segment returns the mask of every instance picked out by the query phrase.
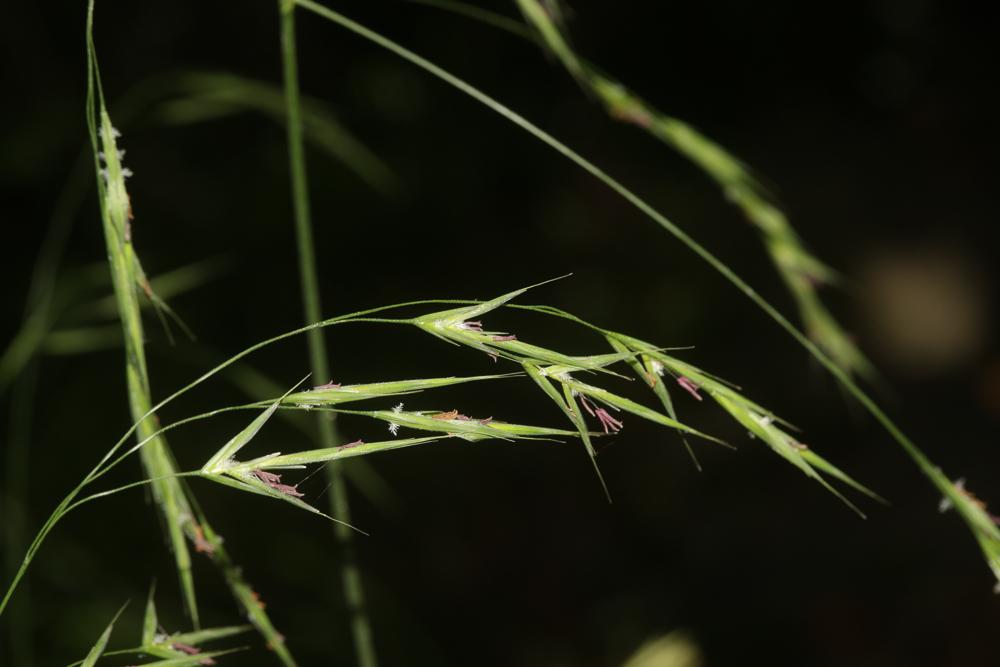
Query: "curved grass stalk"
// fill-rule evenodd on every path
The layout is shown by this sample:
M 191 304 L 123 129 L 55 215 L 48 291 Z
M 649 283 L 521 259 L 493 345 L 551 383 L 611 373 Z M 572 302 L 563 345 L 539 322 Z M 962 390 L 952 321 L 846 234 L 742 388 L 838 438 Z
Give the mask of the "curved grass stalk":
M 953 502 L 977 539 L 995 578 L 1000 582 L 1000 531 L 995 524 L 983 520 L 984 513 L 958 489 L 846 371 L 720 259 L 686 232 L 605 171 L 522 116 L 460 78 L 397 43 L 335 11 L 309 0 L 295 0 L 296 4 L 348 30 L 411 63 L 469 96 L 539 140 L 599 180 L 639 211 L 665 229 L 732 284 L 809 352 L 882 427 L 899 445 L 941 494 Z
M 59 518 L 61 518 L 78 507 L 98 499 L 106 497 L 135 488 L 156 484 L 166 478 L 148 478 L 129 483 L 103 491 L 91 494 L 73 502 L 65 507 Z M 167 478 L 172 479 L 177 479 L 197 476 L 201 473 L 197 471 L 171 473 Z

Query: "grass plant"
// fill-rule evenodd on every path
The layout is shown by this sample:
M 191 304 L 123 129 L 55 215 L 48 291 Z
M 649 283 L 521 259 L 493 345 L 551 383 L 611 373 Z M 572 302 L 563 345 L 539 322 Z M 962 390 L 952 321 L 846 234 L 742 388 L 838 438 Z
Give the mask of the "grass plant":
M 78 665 L 93 666 L 105 655 L 142 654 L 163 665 L 207 665 L 243 647 L 211 650 L 201 645 L 255 629 L 281 665 L 297 664 L 287 643 L 198 503 L 191 484 L 209 482 L 285 504 L 331 522 L 356 664 L 371 667 L 379 664 L 354 541 L 363 530 L 352 525 L 344 462 L 406 448 L 455 444 L 478 448 L 485 443 L 545 447 L 578 440 L 610 501 L 614 494 L 597 465 L 600 440 L 626 430 L 634 418 L 668 429 L 694 455 L 694 445 L 729 443 L 684 421 L 681 401 L 710 401 L 739 428 L 863 517 L 862 509 L 846 495 L 853 492 L 883 503 L 882 498 L 805 442 L 792 424 L 733 384 L 685 360 L 682 352 L 602 327 L 555 307 L 515 303 L 537 284 L 486 300 L 432 299 L 382 306 L 324 319 L 316 266 L 305 145 L 310 134 L 328 151 L 357 166 L 356 172 L 379 192 L 392 186 L 389 169 L 300 95 L 295 22 L 298 10 L 325 19 L 387 50 L 476 100 L 581 168 L 673 236 L 725 278 L 803 347 L 860 403 L 906 453 L 971 530 L 995 577 L 1000 581 L 1000 529 L 981 501 L 943 474 L 858 383 L 872 374 L 872 367 L 819 300 L 818 287 L 834 281 L 836 274 L 808 252 L 784 215 L 745 165 L 687 124 L 663 114 L 575 53 L 554 3 L 516 0 L 532 34 L 613 117 L 636 125 L 701 166 L 761 232 L 768 253 L 795 298 L 806 332 L 800 330 L 701 243 L 604 170 L 480 89 L 382 35 L 313 0 L 278 0 L 284 87 L 281 94 L 267 84 L 215 74 L 192 83 L 191 96 L 169 108 L 174 117 L 205 118 L 251 106 L 281 120 L 286 127 L 292 204 L 305 325 L 255 344 L 217 364 L 162 400 L 156 401 L 146 355 L 145 313 L 152 311 L 168 329 L 179 324 L 165 298 L 205 283 L 218 268 L 215 262 L 192 264 L 161 276 L 147 276 L 139 259 L 142 214 L 132 208 L 122 140 L 104 98 L 93 35 L 94 0 L 89 0 L 87 18 L 87 122 L 112 294 L 96 301 L 72 290 L 63 298 L 53 276 L 67 222 L 56 225 L 21 331 L 0 359 L 0 389 L 5 390 L 19 377 L 29 403 L 35 380 L 33 360 L 39 353 L 78 354 L 108 346 L 124 348 L 125 380 L 132 425 L 52 511 L 14 568 L 12 546 L 25 543 L 23 521 L 11 522 L 7 553 L 12 578 L 0 603 L 1 619 L 45 539 L 66 515 L 94 501 L 134 489 L 149 489 L 163 525 L 191 632 L 163 632 L 151 590 L 145 606 L 139 645 L 109 651 L 108 646 L 121 609 Z M 439 377 L 431 367 L 424 378 L 333 382 L 325 329 L 346 324 L 370 326 L 388 335 L 412 329 L 498 362 L 498 373 Z M 502 404 L 491 415 L 468 416 L 458 406 L 412 409 L 412 402 L 444 387 L 519 382 L 563 420 L 557 425 L 523 424 Z M 239 410 L 254 413 L 245 426 L 222 444 L 204 447 L 197 469 L 181 470 L 165 437 L 173 429 Z M 596 347 L 588 354 L 575 354 L 529 341 L 524 333 L 491 329 L 485 322 L 502 308 L 525 318 L 562 320 L 591 333 Z M 240 405 L 225 405 L 162 426 L 156 414 L 176 399 L 225 372 L 238 372 L 253 401 Z M 192 560 L 202 556 L 216 565 L 247 624 L 202 629 Z M 309 375 L 304 380 L 265 378 L 242 364 L 247 355 L 298 336 L 307 338 Z M 311 418 L 292 450 L 248 457 L 246 448 L 276 415 Z M 305 500 L 293 479 L 311 467 L 326 469 L 331 492 L 328 512 Z M 120 486 L 99 489 L 96 482 L 135 455 L 142 463 L 143 477 Z M 524 34 L 523 25 L 465 4 L 421 0 Z M 56 327 L 58 315 L 79 300 L 88 321 L 72 329 Z M 385 437 L 369 443 L 345 434 L 359 422 L 379 424 Z M 627 396 L 621 387 L 636 381 L 648 387 L 652 407 Z M 24 448 L 8 453 L 8 465 L 24 466 Z M 7 507 L 24 495 L 22 489 L 8 487 Z M 60 202 L 56 221 L 68 217 Z

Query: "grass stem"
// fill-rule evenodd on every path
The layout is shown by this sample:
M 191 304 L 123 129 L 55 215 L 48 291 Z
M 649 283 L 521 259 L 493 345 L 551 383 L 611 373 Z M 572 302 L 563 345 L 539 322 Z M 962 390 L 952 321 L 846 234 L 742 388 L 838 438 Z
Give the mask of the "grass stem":
M 284 78 L 289 162 L 302 296 L 306 323 L 320 321 L 322 313 L 315 249 L 310 211 L 297 62 L 295 26 L 295 3 L 288 0 L 278 0 L 281 25 L 281 47 Z M 377 661 L 356 552 L 353 533 L 350 528 L 350 508 L 341 462 L 329 461 L 325 467 L 330 489 L 330 511 L 335 520 L 334 531 L 340 554 L 343 595 L 347 608 L 355 652 L 359 667 L 377 667 Z M 328 382 L 330 373 L 323 328 L 315 328 L 306 332 L 312 373 L 317 382 Z M 316 415 L 320 446 L 332 449 L 338 442 L 332 412 L 320 412 Z

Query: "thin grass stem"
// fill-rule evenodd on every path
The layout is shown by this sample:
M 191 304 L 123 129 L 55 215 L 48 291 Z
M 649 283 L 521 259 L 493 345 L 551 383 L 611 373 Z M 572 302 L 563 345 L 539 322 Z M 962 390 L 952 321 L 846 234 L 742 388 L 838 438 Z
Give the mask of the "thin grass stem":
M 295 3 L 289 0 L 279 0 L 279 6 L 288 150 L 302 299 L 306 324 L 322 318 L 322 310 L 311 219 L 298 72 L 295 26 Z M 351 517 L 350 506 L 341 461 L 331 461 L 324 465 L 330 490 L 330 513 L 336 521 L 333 528 L 339 549 L 341 582 L 356 656 L 360 667 L 377 667 L 377 659 L 358 561 L 354 535 L 350 527 Z M 329 380 L 330 372 L 323 328 L 308 330 L 307 337 L 312 375 L 319 383 Z M 337 444 L 333 413 L 323 412 L 316 415 L 320 447 L 331 448 Z

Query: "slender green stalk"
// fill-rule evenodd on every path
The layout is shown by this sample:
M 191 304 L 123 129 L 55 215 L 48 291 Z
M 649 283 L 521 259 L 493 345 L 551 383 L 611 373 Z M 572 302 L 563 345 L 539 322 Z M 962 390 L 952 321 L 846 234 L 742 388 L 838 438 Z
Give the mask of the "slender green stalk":
M 289 159 L 293 204 L 305 322 L 309 323 L 321 320 L 322 312 L 310 211 L 297 66 L 295 27 L 295 3 L 289 0 L 279 0 Z M 350 509 L 341 461 L 330 461 L 325 468 L 330 487 L 330 511 L 335 520 L 334 532 L 340 550 L 342 583 L 357 660 L 360 667 L 378 667 L 370 623 L 367 613 L 353 533 L 350 528 Z M 323 329 L 317 328 L 306 333 L 313 377 L 319 382 L 327 382 L 330 374 Z M 337 443 L 332 412 L 320 412 L 316 415 L 320 444 L 323 448 L 333 448 Z

